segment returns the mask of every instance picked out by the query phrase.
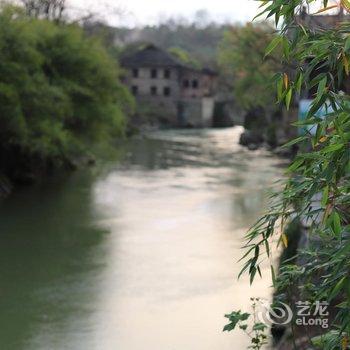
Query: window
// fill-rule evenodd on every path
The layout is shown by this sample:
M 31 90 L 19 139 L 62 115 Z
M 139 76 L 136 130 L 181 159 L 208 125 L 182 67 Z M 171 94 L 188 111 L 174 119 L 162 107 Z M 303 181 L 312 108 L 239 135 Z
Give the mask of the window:
M 183 81 L 183 86 L 184 88 L 188 88 L 190 86 L 189 79 L 188 81 L 187 79 Z
M 196 79 L 192 81 L 192 88 L 196 89 L 197 87 L 198 89 L 198 79 L 197 81 Z
M 171 91 L 170 87 L 164 87 L 163 92 L 164 96 L 170 96 L 171 95 Z
M 135 97 L 138 93 L 138 86 L 132 86 L 132 93 Z
M 165 69 L 164 72 L 164 77 L 165 79 L 169 79 L 171 75 L 171 71 L 169 69 Z
M 133 69 L 132 72 L 132 74 L 134 78 L 138 78 L 139 76 L 139 70 L 137 69 Z
M 151 78 L 153 79 L 157 78 L 157 73 L 158 73 L 156 69 L 151 69 Z
M 151 95 L 153 96 L 157 95 L 157 87 L 153 86 L 150 88 Z

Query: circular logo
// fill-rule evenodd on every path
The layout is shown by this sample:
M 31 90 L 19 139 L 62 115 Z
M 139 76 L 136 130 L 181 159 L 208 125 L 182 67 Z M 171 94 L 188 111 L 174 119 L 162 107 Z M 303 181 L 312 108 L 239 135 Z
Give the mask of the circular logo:
M 291 322 L 293 317 L 293 313 L 290 307 L 286 304 L 282 302 L 278 302 L 273 304 L 267 300 L 261 299 L 259 301 L 257 316 L 260 322 L 271 325 L 273 324 L 282 325 L 286 325 Z

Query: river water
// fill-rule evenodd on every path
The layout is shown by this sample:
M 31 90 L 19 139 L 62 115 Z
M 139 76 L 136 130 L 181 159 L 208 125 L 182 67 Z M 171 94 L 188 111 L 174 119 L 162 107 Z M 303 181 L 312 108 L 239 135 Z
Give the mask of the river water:
M 241 264 L 237 262 L 241 254 L 242 237 L 247 229 L 267 207 L 267 189 L 281 174 L 280 160 L 263 151 L 250 152 L 237 145 L 241 127 L 217 130 L 160 131 L 136 138 L 123 147 L 121 161 L 106 161 L 96 167 L 76 173 L 64 180 L 51 180 L 47 183 L 18 191 L 0 204 L 0 350 L 212 350 L 244 349 L 248 341 L 246 336 L 239 331 L 232 333 L 221 333 L 225 322 L 223 315 L 235 309 L 248 310 L 252 296 L 268 297 L 271 292 L 268 272 L 251 289 L 247 278 L 236 281 Z

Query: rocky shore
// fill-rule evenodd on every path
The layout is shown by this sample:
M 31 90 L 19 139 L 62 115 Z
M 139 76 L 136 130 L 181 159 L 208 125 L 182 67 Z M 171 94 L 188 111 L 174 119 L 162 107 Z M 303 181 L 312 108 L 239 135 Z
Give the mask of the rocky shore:
M 291 127 L 291 123 L 296 117 L 297 111 L 295 110 L 288 112 L 282 110 L 282 111 L 267 112 L 261 108 L 257 108 L 250 111 L 245 115 L 243 128 L 246 128 L 240 137 L 239 143 L 244 146 L 253 151 L 262 148 L 268 149 L 277 155 L 286 158 L 292 158 L 296 153 L 297 149 L 296 147 L 286 148 L 281 147 L 291 139 L 297 137 L 297 128 Z

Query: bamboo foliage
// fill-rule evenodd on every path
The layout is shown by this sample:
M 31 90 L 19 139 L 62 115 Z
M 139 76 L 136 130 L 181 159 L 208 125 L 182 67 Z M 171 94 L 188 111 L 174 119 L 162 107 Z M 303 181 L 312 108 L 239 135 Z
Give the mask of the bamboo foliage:
M 341 22 L 329 29 L 309 28 L 300 21 L 298 16 L 306 6 L 320 4 L 314 0 L 266 0 L 261 2 L 261 12 L 257 17 L 263 16 L 274 21 L 278 35 L 266 49 L 266 56 L 281 46 L 285 63 L 293 61 L 296 65 L 294 78 L 282 71 L 276 77 L 278 103 L 284 103 L 288 109 L 302 90 L 316 90 L 311 107 L 305 120 L 296 122 L 294 126 L 305 130 L 304 135 L 290 141 L 286 146 L 298 145 L 300 151 L 287 170 L 288 178 L 285 182 L 283 191 L 272 196 L 270 210 L 247 232 L 243 268 L 241 273 L 248 273 L 252 283 L 261 270 L 261 263 L 270 255 L 272 242 L 289 244 L 284 228 L 293 220 L 298 219 L 303 223 L 307 223 L 308 245 L 298 252 L 294 259 L 283 264 L 278 273 L 271 264 L 272 280 L 276 291 L 297 290 L 298 295 L 313 303 L 322 300 L 329 302 L 334 307 L 330 328 L 316 337 L 310 337 L 309 349 L 349 349 L 350 325 L 350 186 L 349 178 L 350 166 L 350 100 L 343 88 L 349 76 L 350 44 L 350 21 Z M 322 14 L 337 7 L 341 11 L 350 9 L 349 1 L 342 0 L 338 5 L 324 0 L 317 13 Z M 263 344 L 254 338 L 252 348 L 260 349 Z M 295 344 L 299 335 L 292 332 Z M 320 118 L 320 109 L 328 111 Z M 307 328 L 302 331 L 307 335 Z M 296 262 L 303 261 L 302 265 Z

